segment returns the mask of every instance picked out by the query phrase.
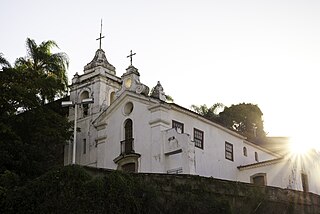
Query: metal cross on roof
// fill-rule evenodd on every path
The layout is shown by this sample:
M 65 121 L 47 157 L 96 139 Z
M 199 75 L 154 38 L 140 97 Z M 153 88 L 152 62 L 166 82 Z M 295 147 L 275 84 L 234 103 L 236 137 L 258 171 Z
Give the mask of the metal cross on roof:
M 95 40 L 100 40 L 99 43 L 99 49 L 101 49 L 101 40 L 106 37 L 102 36 L 102 18 L 101 20 L 101 24 L 100 37 Z
M 132 67 L 132 56 L 136 55 L 136 53 L 132 53 L 132 49 L 130 52 L 130 55 L 127 56 L 128 59 L 130 56 L 130 64 Z

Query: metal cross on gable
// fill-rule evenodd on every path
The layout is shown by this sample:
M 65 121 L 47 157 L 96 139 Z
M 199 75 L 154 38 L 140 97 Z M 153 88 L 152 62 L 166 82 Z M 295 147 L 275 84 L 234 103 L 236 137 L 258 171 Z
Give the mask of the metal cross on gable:
M 102 18 L 101 20 L 101 26 L 100 33 L 100 37 L 95 40 L 100 40 L 99 43 L 99 49 L 101 49 L 101 40 L 106 37 L 102 36 Z
M 132 49 L 130 52 L 130 55 L 127 56 L 128 59 L 130 56 L 130 64 L 132 67 L 132 58 L 135 54 L 136 56 L 136 53 L 132 53 Z

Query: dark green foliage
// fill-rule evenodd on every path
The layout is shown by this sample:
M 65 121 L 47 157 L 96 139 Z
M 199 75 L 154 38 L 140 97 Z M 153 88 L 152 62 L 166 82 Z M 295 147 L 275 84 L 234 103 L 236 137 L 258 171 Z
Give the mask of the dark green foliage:
M 216 103 L 212 105 L 212 106 L 208 108 L 206 105 L 206 104 L 198 106 L 194 105 L 191 106 L 192 109 L 199 114 L 210 120 L 215 121 L 213 122 L 218 122 L 219 114 L 219 112 L 225 108 L 225 106 L 221 103 Z
M 43 107 L 22 114 L 19 123 L 14 125 L 14 129 L 23 141 L 23 147 L 22 147 L 24 155 L 21 161 L 21 168 L 19 172 L 29 178 L 37 177 L 49 169 L 54 166 L 63 164 L 63 149 L 67 139 L 69 139 L 71 135 L 70 126 L 66 118 L 54 112 L 51 108 Z
M 225 107 L 222 103 L 217 103 L 208 108 L 205 104 L 200 106 L 192 105 L 191 107 L 194 111 L 208 119 L 212 121 L 220 124 L 241 134 L 245 136 L 250 140 L 257 143 L 263 142 L 266 134 L 265 134 L 262 117 L 264 115 L 258 106 L 250 103 L 241 103 L 236 105 L 232 105 L 229 107 Z M 222 111 L 218 111 L 222 109 Z
M 67 81 L 66 76 L 66 70 L 68 63 L 67 56 L 63 53 L 59 53 L 55 54 L 51 53 L 51 48 L 56 47 L 56 43 L 50 40 L 42 43 L 38 46 L 33 40 L 27 38 L 27 56 L 16 59 L 14 67 L 11 66 L 0 53 L 0 157 L 0 175 L 6 171 L 14 173 L 20 177 L 20 180 L 26 181 L 34 178 L 49 170 L 53 166 L 62 164 L 63 146 L 69 140 L 72 133 L 69 131 L 70 125 L 61 110 L 62 106 L 52 105 L 46 105 L 47 102 L 65 93 Z M 1 185 L 6 190 L 8 187 Z
M 214 194 L 207 190 L 197 188 L 192 190 L 191 185 L 176 185 L 176 194 L 174 198 L 173 203 L 170 207 L 175 207 L 181 213 L 212 213 L 227 214 L 231 213 L 230 205 L 226 199 L 222 196 L 218 196 Z M 173 213 L 169 211 L 168 209 L 167 213 Z
M 70 128 L 70 124 L 65 117 L 57 113 L 47 106 L 43 106 L 23 113 L 18 115 L 11 116 L 5 123 L 0 122 L 1 129 L 0 130 L 1 135 L 0 144 L 0 174 L 6 170 L 13 171 L 24 179 L 31 179 L 36 177 L 47 171 L 54 166 L 63 164 L 63 148 L 67 139 L 70 139 L 71 133 Z
M 227 200 L 223 197 L 219 197 L 204 189 L 198 187 L 194 188 L 188 184 L 181 185 L 172 183 L 172 188 L 174 195 L 168 195 L 166 191 L 162 190 L 156 190 L 159 186 L 150 180 L 146 182 L 140 175 L 122 173 L 118 171 L 114 171 L 102 176 L 90 176 L 81 166 L 70 166 L 53 169 L 47 173 L 23 186 L 8 190 L 2 193 L 0 188 L 0 195 L 2 198 L 2 203 L 0 209 L 0 213 L 113 213 L 207 213 L 230 213 L 230 206 Z M 15 177 L 9 173 L 7 177 Z M 168 186 L 168 182 L 160 185 Z
M 38 95 L 43 102 L 47 101 L 53 101 L 56 95 L 64 95 L 68 84 L 66 70 L 68 67 L 69 63 L 67 55 L 64 53 L 51 53 L 51 48 L 58 48 L 58 45 L 54 41 L 50 40 L 42 42 L 40 45 L 37 45 L 35 41 L 27 37 L 26 44 L 27 52 L 27 56 L 18 58 L 15 63 L 15 68 L 21 71 L 27 72 L 32 75 L 35 86 L 38 90 Z
M 6 170 L 4 173 L 0 174 L 0 212 L 4 209 L 5 205 L 5 203 L 8 192 L 12 191 L 16 186 L 20 185 L 20 179 L 18 175 L 10 171 Z
M 20 179 L 18 175 L 15 173 L 7 170 L 2 174 L 0 176 L 0 186 L 5 187 L 9 189 L 13 188 L 19 184 L 20 183 Z
M 4 205 L 0 211 L 3 213 L 152 213 L 157 210 L 154 191 L 138 179 L 126 174 L 116 171 L 105 176 L 95 177 L 90 176 L 85 170 L 78 166 L 69 166 L 66 167 L 54 169 L 24 186 L 8 192 L 4 199 Z
M 11 66 L 9 62 L 4 58 L 2 53 L 0 53 L 0 69 L 5 68 L 10 68 Z
M 155 194 L 152 188 L 144 184 L 141 180 L 134 177 L 128 174 L 123 173 L 118 171 L 115 171 L 103 177 L 97 177 L 91 181 L 86 184 L 84 193 L 85 197 L 83 203 L 86 204 L 85 209 L 85 213 L 151 213 L 157 210 L 157 206 L 155 202 Z
M 169 95 L 165 95 L 166 99 L 166 101 L 170 102 L 174 102 L 174 101 L 173 97 Z
M 0 184 L 11 188 L 5 189 L 0 186 L 0 213 L 75 213 L 79 214 L 84 213 L 185 213 L 235 213 L 239 214 L 256 213 L 319 213 L 318 201 L 320 197 L 314 194 L 272 187 L 263 187 L 239 182 L 235 182 L 189 175 L 147 174 L 129 174 L 118 171 L 103 171 L 85 168 L 75 165 L 64 167 L 56 168 L 20 187 L 15 184 L 20 182 L 18 175 L 7 171 L 0 177 Z
M 250 139 L 261 138 L 265 137 L 263 122 L 262 118 L 263 114 L 258 105 L 247 103 L 241 103 L 239 104 L 230 106 L 225 108 L 224 111 L 219 114 L 219 119 L 222 124 L 231 129 L 235 130 L 241 134 L 248 137 Z
M 41 103 L 39 98 L 37 95 L 38 91 L 35 87 L 35 82 L 33 81 L 32 74 L 27 72 L 22 71 L 12 68 L 4 68 L 3 71 L 0 71 L 0 91 L 1 95 L 0 100 L 0 117 L 7 117 L 14 116 L 18 110 L 18 109 L 23 110 L 28 110 L 39 106 L 40 102 Z
M 165 95 L 166 99 L 166 101 L 171 103 L 175 101 L 174 100 L 173 97 L 169 95 Z M 157 86 L 153 87 L 150 91 L 149 96 L 152 96 L 153 93 L 156 87 Z
M 81 211 L 82 205 L 79 201 L 83 191 L 83 186 L 92 178 L 83 170 L 77 166 L 70 166 L 72 167 L 59 168 L 52 170 L 44 175 L 21 187 L 9 192 L 6 201 L 3 213 L 76 213 Z

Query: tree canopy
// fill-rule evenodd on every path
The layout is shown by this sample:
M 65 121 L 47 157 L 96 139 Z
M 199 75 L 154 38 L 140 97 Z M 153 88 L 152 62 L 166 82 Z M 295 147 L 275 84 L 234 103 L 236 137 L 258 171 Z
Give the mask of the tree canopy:
M 50 40 L 42 42 L 40 45 L 37 45 L 35 41 L 27 37 L 26 44 L 27 52 L 27 56 L 18 58 L 15 62 L 15 69 L 21 72 L 25 72 L 30 79 L 34 81 L 38 94 L 37 94 L 43 103 L 47 101 L 53 101 L 56 96 L 61 96 L 65 94 L 67 87 L 68 83 L 66 71 L 68 67 L 69 63 L 67 55 L 64 53 L 52 53 L 50 49 L 59 47 L 54 41 Z
M 52 53 L 51 49 L 57 46 L 55 42 L 50 40 L 37 45 L 34 40 L 28 38 L 26 42 L 27 52 L 27 56 L 18 58 L 13 66 L 6 60 L 3 54 L 0 54 L 0 162 L 0 175 L 9 171 L 24 179 L 36 177 L 46 171 L 51 167 L 61 162 L 61 158 L 63 146 L 71 136 L 70 125 L 65 115 L 61 114 L 61 108 L 60 103 L 55 103 L 48 105 L 47 103 L 66 94 L 67 78 L 66 70 L 68 66 L 68 59 L 66 53 Z
M 227 107 L 220 103 L 217 103 L 212 106 L 208 108 L 205 104 L 200 106 L 192 105 L 191 107 L 194 111 L 207 118 L 208 119 L 221 124 L 226 127 L 235 131 L 245 136 L 250 140 L 254 142 L 259 143 L 259 141 L 265 137 L 265 133 L 263 124 L 263 120 L 262 118 L 263 114 L 258 105 L 253 104 L 249 103 L 242 103 L 234 105 Z M 217 110 L 223 108 L 222 112 L 217 112 Z
M 212 107 L 207 107 L 207 105 L 206 104 L 198 106 L 194 105 L 191 106 L 191 107 L 194 111 L 210 120 L 217 122 L 218 122 L 219 114 L 219 112 L 223 110 L 225 106 L 221 103 L 216 103 L 211 106 Z
M 258 106 L 250 103 L 242 103 L 230 106 L 225 108 L 224 111 L 219 114 L 219 119 L 221 123 L 227 127 L 232 129 L 246 136 L 250 139 L 261 138 L 265 137 L 264 127 L 262 118 L 263 114 Z
M 0 65 L 1 67 L 0 66 L 1 70 L 3 66 L 5 68 L 10 68 L 11 66 L 9 62 L 5 59 L 2 53 L 0 53 Z

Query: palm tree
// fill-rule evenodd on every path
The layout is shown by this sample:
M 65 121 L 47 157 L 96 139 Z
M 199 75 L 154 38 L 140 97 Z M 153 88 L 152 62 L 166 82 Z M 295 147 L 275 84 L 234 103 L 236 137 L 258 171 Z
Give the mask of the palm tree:
M 62 96 L 66 91 L 68 83 L 67 75 L 66 71 L 69 65 L 69 61 L 67 55 L 64 53 L 52 53 L 51 50 L 53 48 L 59 48 L 57 44 L 54 41 L 50 40 L 42 42 L 40 45 L 37 45 L 35 41 L 27 37 L 26 44 L 27 52 L 27 56 L 18 58 L 15 63 L 15 68 L 26 74 L 28 78 L 32 78 L 36 81 L 39 88 L 39 96 L 41 97 L 43 104 L 47 101 L 53 101 L 56 96 Z
M 11 66 L 9 62 L 4 58 L 2 53 L 0 53 L 0 65 L 1 67 L 0 68 L 11 68 Z
M 206 104 L 198 106 L 194 105 L 191 106 L 191 110 L 192 109 L 197 113 L 203 116 L 208 119 L 213 121 L 218 122 L 219 112 L 220 111 L 224 109 L 224 105 L 221 103 L 216 103 L 209 107 L 209 109 L 206 105 Z

